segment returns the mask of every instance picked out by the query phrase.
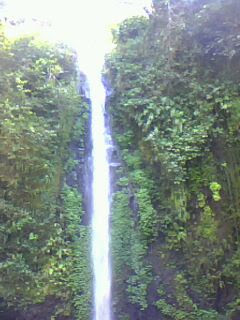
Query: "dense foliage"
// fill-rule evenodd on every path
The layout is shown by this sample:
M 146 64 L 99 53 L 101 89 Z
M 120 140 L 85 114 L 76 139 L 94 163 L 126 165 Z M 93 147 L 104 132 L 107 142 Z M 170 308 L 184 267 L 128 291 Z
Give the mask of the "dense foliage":
M 126 20 L 113 32 L 116 48 L 106 59 L 106 78 L 112 89 L 108 104 L 112 118 L 114 137 L 119 147 L 123 166 L 117 172 L 118 181 L 113 203 L 113 228 L 114 296 L 117 319 L 200 319 L 240 319 L 240 275 L 239 271 L 240 261 L 239 237 L 240 219 L 240 188 L 239 159 L 240 143 L 239 137 L 240 97 L 240 26 L 239 22 L 240 2 L 236 0 L 153 0 L 153 11 L 146 17 L 134 17 Z
M 26 37 L 11 41 L 5 36 L 3 24 L 0 28 L 0 162 L 0 293 L 1 308 L 12 307 L 18 310 L 26 310 L 33 305 L 42 304 L 42 317 L 56 319 L 60 316 L 72 317 L 75 313 L 76 319 L 88 319 L 90 303 L 90 278 L 88 255 L 88 227 L 80 226 L 83 213 L 81 193 L 78 187 L 70 187 L 64 184 L 66 176 L 76 165 L 76 159 L 72 159 L 69 148 L 71 142 L 83 149 L 85 126 L 88 114 L 88 106 L 79 95 L 77 91 L 77 81 L 76 54 L 64 45 L 51 46 L 32 37 Z M 48 316 L 44 315 L 44 304 L 51 302 L 53 306 Z

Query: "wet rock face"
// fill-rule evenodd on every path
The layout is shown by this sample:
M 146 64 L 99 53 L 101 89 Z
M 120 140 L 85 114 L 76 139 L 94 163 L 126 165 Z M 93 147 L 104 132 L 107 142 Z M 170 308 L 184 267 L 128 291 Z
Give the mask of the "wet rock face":
M 106 94 L 106 97 L 112 96 L 110 95 L 113 93 L 113 89 L 108 78 L 104 76 L 102 78 L 102 82 L 104 86 Z
M 117 189 L 116 183 L 118 179 L 118 172 L 117 174 L 118 169 L 122 167 L 122 163 L 119 150 L 116 143 L 115 142 L 113 137 L 112 120 L 109 110 L 110 105 L 109 104 L 109 98 L 112 93 L 112 89 L 106 77 L 103 77 L 102 80 L 105 90 L 106 94 L 105 109 L 105 121 L 107 130 L 108 144 L 108 156 L 110 168 L 110 177 L 111 193 L 112 195 L 116 192 L 118 188 Z
M 90 95 L 90 91 L 86 76 L 84 73 L 80 72 L 79 75 L 79 84 L 78 91 L 81 96 L 85 99 L 88 99 L 89 101 Z
M 231 318 L 229 319 L 234 320 L 239 320 L 240 318 L 240 310 L 238 311 L 236 311 L 231 314 Z
M 91 155 L 92 151 L 92 143 L 90 126 L 91 122 L 91 117 L 89 114 L 89 118 L 86 130 L 86 132 L 84 144 L 84 153 L 82 153 L 82 157 L 80 160 L 80 171 L 82 175 L 78 178 L 79 183 L 83 186 L 82 190 L 83 200 L 83 207 L 84 211 L 83 222 L 82 220 L 83 225 L 89 225 L 90 223 L 92 208 L 92 196 L 91 192 L 92 178 L 92 159 Z M 87 102 L 90 104 L 90 101 Z
M 88 120 L 85 125 L 85 132 L 84 141 L 82 141 L 80 136 L 78 141 L 76 139 L 70 143 L 70 151 L 72 158 L 75 162 L 75 165 L 70 172 L 68 172 L 65 178 L 66 184 L 70 187 L 75 188 L 82 194 L 83 198 L 83 206 L 84 214 L 82 218 L 82 225 L 90 225 L 90 216 L 92 211 L 91 204 L 92 203 L 91 198 L 92 171 L 92 163 L 91 154 L 92 150 L 91 127 L 91 111 L 89 113 Z M 78 90 L 79 94 L 84 102 L 90 106 L 91 104 L 90 98 L 89 87 L 86 76 L 80 72 L 79 77 L 79 86 Z
M 31 307 L 26 311 L 19 311 L 19 312 L 11 310 L 5 310 L 1 312 L 1 309 L 0 312 L 0 319 L 3 320 L 51 320 L 51 316 L 52 316 L 57 304 L 60 302 L 58 301 L 49 299 L 43 304 L 35 305 Z M 58 320 L 74 320 L 68 317 L 59 317 Z
M 17 312 L 13 311 L 8 311 L 4 310 L 6 311 L 0 311 L 0 319 L 3 320 L 16 320 L 20 319 L 21 320 L 21 318 L 19 318 L 19 314 Z

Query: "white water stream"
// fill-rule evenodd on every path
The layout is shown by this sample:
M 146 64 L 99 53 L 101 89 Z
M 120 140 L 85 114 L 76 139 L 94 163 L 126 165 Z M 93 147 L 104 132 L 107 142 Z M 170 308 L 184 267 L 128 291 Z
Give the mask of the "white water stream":
M 91 129 L 93 149 L 92 152 L 93 170 L 92 193 L 93 204 L 92 208 L 92 257 L 94 277 L 94 320 L 111 320 L 111 273 L 109 248 L 110 236 L 109 227 L 110 205 L 110 179 L 108 157 L 108 136 L 106 131 L 104 114 L 105 112 L 105 90 L 101 81 L 101 75 L 96 70 L 96 74 L 92 74 L 88 79 L 90 90 L 90 96 L 92 107 L 92 116 Z

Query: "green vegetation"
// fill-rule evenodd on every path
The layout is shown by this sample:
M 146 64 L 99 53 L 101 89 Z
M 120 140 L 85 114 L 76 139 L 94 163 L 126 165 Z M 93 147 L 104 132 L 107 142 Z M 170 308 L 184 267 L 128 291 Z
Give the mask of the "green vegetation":
M 122 169 L 117 172 L 118 188 L 113 201 L 113 211 L 112 238 L 114 269 L 114 307 L 119 319 L 132 319 L 132 314 L 138 314 L 138 318 L 147 319 L 240 319 L 239 233 L 240 223 L 240 154 L 239 125 L 240 95 L 240 45 L 239 20 L 240 4 L 238 0 L 167 0 L 153 0 L 153 10 L 148 17 L 135 17 L 125 20 L 113 33 L 116 48 L 106 59 L 105 76 L 113 90 L 108 102 L 113 124 L 114 137 L 120 149 Z
M 62 316 L 84 320 L 89 318 L 89 310 L 91 302 L 91 273 L 89 272 L 88 251 L 89 244 L 88 227 L 80 226 L 83 213 L 81 193 L 75 188 L 71 188 L 64 184 L 65 177 L 76 165 L 76 161 L 71 160 L 70 143 L 76 143 L 83 148 L 84 135 L 88 111 L 88 107 L 77 92 L 77 77 L 76 56 L 74 52 L 63 45 L 51 46 L 32 37 L 26 37 L 11 41 L 5 37 L 3 24 L 0 28 L 0 134 L 1 140 L 0 149 L 0 292 L 1 308 L 11 307 L 18 310 L 26 310 L 33 305 L 41 304 L 44 318 L 44 303 L 52 300 L 51 320 Z

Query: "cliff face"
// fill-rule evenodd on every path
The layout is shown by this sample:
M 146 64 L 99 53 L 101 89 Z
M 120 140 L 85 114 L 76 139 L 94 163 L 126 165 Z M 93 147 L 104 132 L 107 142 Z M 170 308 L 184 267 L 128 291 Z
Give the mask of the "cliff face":
M 0 225 L 0 319 L 9 319 L 33 320 L 42 319 L 88 319 L 91 305 L 91 272 L 89 272 L 89 228 L 87 223 L 83 223 L 85 206 L 82 199 L 85 184 L 84 171 L 89 112 L 89 103 L 77 88 L 78 79 L 75 53 L 64 45 L 54 46 L 44 43 L 33 37 L 22 38 L 12 42 L 5 36 L 3 24 L 0 28 L 0 66 L 1 70 L 0 81 L 1 94 L 0 99 Z M 84 85 L 83 80 L 79 86 Z
M 240 180 L 239 169 L 239 118 L 240 98 L 239 77 L 240 45 L 238 13 L 240 9 L 239 1 L 167 1 L 155 0 L 153 4 L 153 11 L 148 18 L 135 17 L 124 21 L 114 32 L 116 48 L 106 61 L 106 83 L 110 83 L 108 104 L 112 120 L 114 138 L 120 151 L 122 166 L 117 169 L 117 179 L 113 204 L 112 231 L 112 243 L 114 270 L 114 303 L 116 319 L 235 319 L 239 317 L 239 301 L 240 279 L 238 270 L 240 262 L 239 239 Z

